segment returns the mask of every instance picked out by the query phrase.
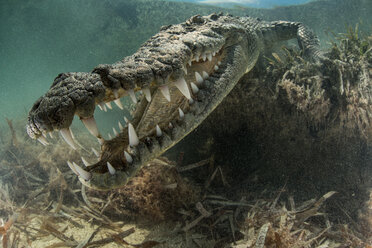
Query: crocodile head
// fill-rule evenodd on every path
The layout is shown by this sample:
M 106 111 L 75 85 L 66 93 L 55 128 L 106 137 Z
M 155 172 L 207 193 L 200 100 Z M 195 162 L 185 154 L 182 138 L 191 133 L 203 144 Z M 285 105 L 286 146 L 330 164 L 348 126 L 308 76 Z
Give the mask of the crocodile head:
M 244 23 L 235 17 L 213 14 L 209 16 L 195 16 L 181 24 L 163 27 L 160 32 L 143 44 L 136 53 L 114 64 L 97 66 L 91 73 L 63 73 L 58 76 L 47 93 L 36 101 L 29 113 L 27 129 L 29 136 L 47 145 L 45 134 L 58 129 L 64 138 L 74 149 L 78 149 L 69 129 L 75 114 L 78 116 L 92 134 L 98 138 L 101 144 L 100 160 L 84 170 L 75 164 L 70 164 L 72 169 L 79 175 L 82 183 L 94 189 L 105 190 L 116 188 L 125 185 L 138 169 L 173 146 L 194 129 L 208 116 L 232 89 L 241 77 L 255 65 L 259 52 L 259 45 L 257 35 L 245 27 Z M 113 101 L 121 108 L 120 98 L 128 96 L 137 103 L 135 93 L 142 90 L 143 96 L 137 104 L 132 118 L 111 141 L 103 139 L 95 123 L 94 112 L 97 106 L 104 108 L 104 102 L 109 104 Z

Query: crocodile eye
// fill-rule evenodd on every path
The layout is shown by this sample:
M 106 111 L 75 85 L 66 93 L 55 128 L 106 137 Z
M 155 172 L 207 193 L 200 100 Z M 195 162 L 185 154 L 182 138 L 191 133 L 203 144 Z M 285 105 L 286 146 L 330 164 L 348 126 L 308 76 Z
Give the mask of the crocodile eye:
M 196 15 L 196 16 L 191 17 L 190 22 L 194 24 L 201 24 L 205 23 L 205 19 L 201 16 L 200 15 Z
M 219 15 L 218 15 L 215 13 L 211 15 L 210 18 L 211 20 L 215 21 L 219 19 Z
M 32 111 L 34 111 L 39 108 L 41 102 L 43 98 L 41 96 L 34 104 L 31 110 Z

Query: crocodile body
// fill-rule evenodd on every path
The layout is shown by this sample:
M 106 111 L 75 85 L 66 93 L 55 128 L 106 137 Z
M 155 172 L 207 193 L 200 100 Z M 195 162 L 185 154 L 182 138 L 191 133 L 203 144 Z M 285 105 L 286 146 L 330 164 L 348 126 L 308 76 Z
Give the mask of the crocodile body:
M 74 150 L 79 149 L 69 129 L 74 115 L 78 116 L 93 135 L 97 137 L 101 145 L 100 160 L 84 170 L 75 164 L 70 164 L 73 171 L 80 176 L 81 182 L 92 188 L 106 190 L 123 186 L 140 168 L 169 149 L 198 126 L 214 110 L 236 85 L 241 77 L 254 67 L 260 55 L 268 48 L 281 41 L 297 38 L 300 47 L 308 58 L 315 60 L 322 59 L 318 39 L 310 30 L 300 23 L 283 21 L 269 22 L 247 17 L 237 17 L 213 14 L 208 16 L 195 16 L 183 23 L 164 27 L 154 36 L 141 46 L 137 52 L 113 64 L 99 65 L 89 73 L 63 73 L 57 76 L 48 92 L 36 101 L 29 113 L 27 131 L 30 137 L 38 140 L 44 144 L 49 144 L 45 137 L 46 133 L 58 130 Z M 104 139 L 95 125 L 94 112 L 97 106 L 105 108 L 104 103 L 114 102 L 122 109 L 120 98 L 130 96 L 137 105 L 132 118 L 115 138 L 108 140 Z M 138 103 L 135 95 L 138 90 L 144 94 Z

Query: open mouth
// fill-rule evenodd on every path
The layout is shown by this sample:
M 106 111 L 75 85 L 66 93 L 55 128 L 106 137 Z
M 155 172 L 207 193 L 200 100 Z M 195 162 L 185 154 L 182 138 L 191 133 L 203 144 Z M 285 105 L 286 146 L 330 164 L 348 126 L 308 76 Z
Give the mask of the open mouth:
M 203 99 L 208 100 L 207 93 L 211 86 L 213 78 L 223 70 L 222 60 L 224 55 L 223 48 L 219 51 L 204 55 L 200 58 L 196 58 L 187 65 L 184 76 L 174 81 L 159 87 L 151 87 L 146 89 L 142 89 L 143 97 L 138 104 L 132 118 L 124 128 L 120 127 L 121 131 L 117 136 L 110 140 L 103 142 L 101 160 L 97 163 L 86 168 L 91 173 L 91 177 L 87 177 L 81 181 L 91 187 L 95 187 L 103 188 L 108 186 L 111 188 L 122 185 L 127 179 L 131 177 L 140 166 L 159 156 L 175 144 L 195 128 L 199 123 L 196 116 L 202 112 L 203 104 Z M 131 97 L 133 101 L 137 101 L 133 93 Z M 90 131 L 96 130 L 94 126 Z
M 169 149 L 199 125 L 216 107 L 232 89 L 244 73 L 253 67 L 258 56 L 258 49 L 247 49 L 249 40 L 245 33 L 234 30 L 234 34 L 214 33 L 206 32 L 202 34 L 197 30 L 180 37 L 171 35 L 180 27 L 177 25 L 165 31 L 166 35 L 159 33 L 148 42 L 134 55 L 112 65 L 100 65 L 91 73 L 72 73 L 60 74 L 55 80 L 49 91 L 35 103 L 30 112 L 27 131 L 31 138 L 36 138 L 44 145 L 48 144 L 46 134 L 58 129 L 65 141 L 74 149 L 79 149 L 69 129 L 74 115 L 78 115 L 91 134 L 98 138 L 101 145 L 101 152 L 97 163 L 89 166 L 83 158 L 84 168 L 76 163 L 68 163 L 70 167 L 79 177 L 82 183 L 94 189 L 105 190 L 121 187 L 143 166 Z M 125 124 L 114 124 L 121 132 L 114 131 L 116 136 L 109 140 L 104 140 L 97 127 L 93 114 L 97 106 L 104 110 L 112 107 L 112 102 L 122 109 L 121 97 L 130 97 L 136 106 L 132 119 Z M 136 95 L 139 90 L 143 93 L 141 99 L 137 100 Z M 165 48 L 158 44 L 166 41 Z M 200 19 L 196 19 L 197 25 L 200 25 Z

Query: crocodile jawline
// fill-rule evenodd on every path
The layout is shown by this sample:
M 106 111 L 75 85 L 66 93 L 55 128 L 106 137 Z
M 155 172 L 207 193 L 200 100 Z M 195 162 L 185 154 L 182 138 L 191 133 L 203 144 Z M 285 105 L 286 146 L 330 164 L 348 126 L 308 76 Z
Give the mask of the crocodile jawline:
M 117 188 L 123 186 L 135 174 L 138 169 L 163 153 L 176 144 L 198 126 L 219 104 L 232 89 L 244 73 L 252 68 L 235 66 L 235 62 L 240 60 L 243 65 L 248 64 L 241 58 L 247 58 L 242 47 L 238 45 L 224 48 L 221 54 L 217 55 L 213 58 L 212 63 L 217 57 L 221 58 L 219 67 L 216 63 L 211 64 L 212 70 L 215 64 L 219 70 L 209 72 L 209 77 L 205 79 L 199 85 L 197 94 L 190 90 L 192 94 L 192 105 L 187 99 L 175 86 L 169 87 L 171 98 L 170 103 L 166 100 L 158 88 L 153 92 L 150 104 L 144 99 L 141 100 L 135 112 L 131 123 L 136 129 L 139 139 L 139 144 L 135 146 L 129 146 L 128 127 L 124 127 L 123 131 L 116 137 L 111 140 L 105 141 L 102 146 L 102 155 L 99 162 L 87 168 L 92 174 L 91 180 L 85 180 L 80 177 L 81 182 L 89 187 L 101 190 Z M 193 67 L 198 67 L 198 65 L 193 65 L 187 68 L 189 77 L 185 76 L 189 86 L 191 82 L 189 78 L 194 77 L 195 73 Z M 116 170 L 116 174 L 112 175 L 107 171 L 106 167 L 107 161 L 116 168 L 124 168 Z M 122 148 L 126 147 L 125 151 L 135 160 L 130 164 L 128 163 Z M 153 127 L 142 132 L 137 130 L 149 125 Z M 156 125 L 158 125 L 161 131 L 161 135 L 157 134 Z M 228 54 L 236 59 L 225 59 Z M 179 107 L 184 114 L 180 117 Z M 156 117 L 160 122 L 152 121 Z M 229 80 L 229 84 L 225 84 L 226 80 Z M 202 75 L 203 71 L 198 71 Z M 202 70 L 206 72 L 211 70 Z M 165 107 L 166 111 L 162 111 Z
M 88 166 L 85 170 L 73 163 L 69 163 L 72 170 L 79 175 L 80 181 L 89 187 L 100 190 L 107 190 L 123 186 L 143 166 L 169 149 L 198 126 L 221 102 L 244 74 L 253 68 L 261 51 L 273 38 L 273 33 L 278 41 L 297 37 L 303 49 L 314 58 L 319 55 L 317 48 L 317 38 L 299 23 L 287 22 L 263 22 L 258 19 L 233 17 L 213 14 L 205 17 L 195 16 L 184 23 L 165 27 L 148 41 L 134 54 L 112 65 L 99 65 L 90 73 L 70 73 L 60 74 L 55 80 L 48 92 L 35 103 L 29 114 L 27 130 L 30 137 L 39 139 L 43 144 L 47 144 L 44 134 L 59 129 L 66 140 L 74 149 L 78 149 L 69 129 L 74 115 L 78 115 L 90 132 L 98 138 L 102 144 L 100 159 L 96 164 Z M 133 117 L 116 137 L 110 140 L 104 140 L 97 129 L 93 115 L 96 105 L 105 107 L 102 103 L 116 102 L 120 108 L 120 97 L 130 96 L 135 99 L 134 92 L 143 90 L 144 95 L 136 107 Z

